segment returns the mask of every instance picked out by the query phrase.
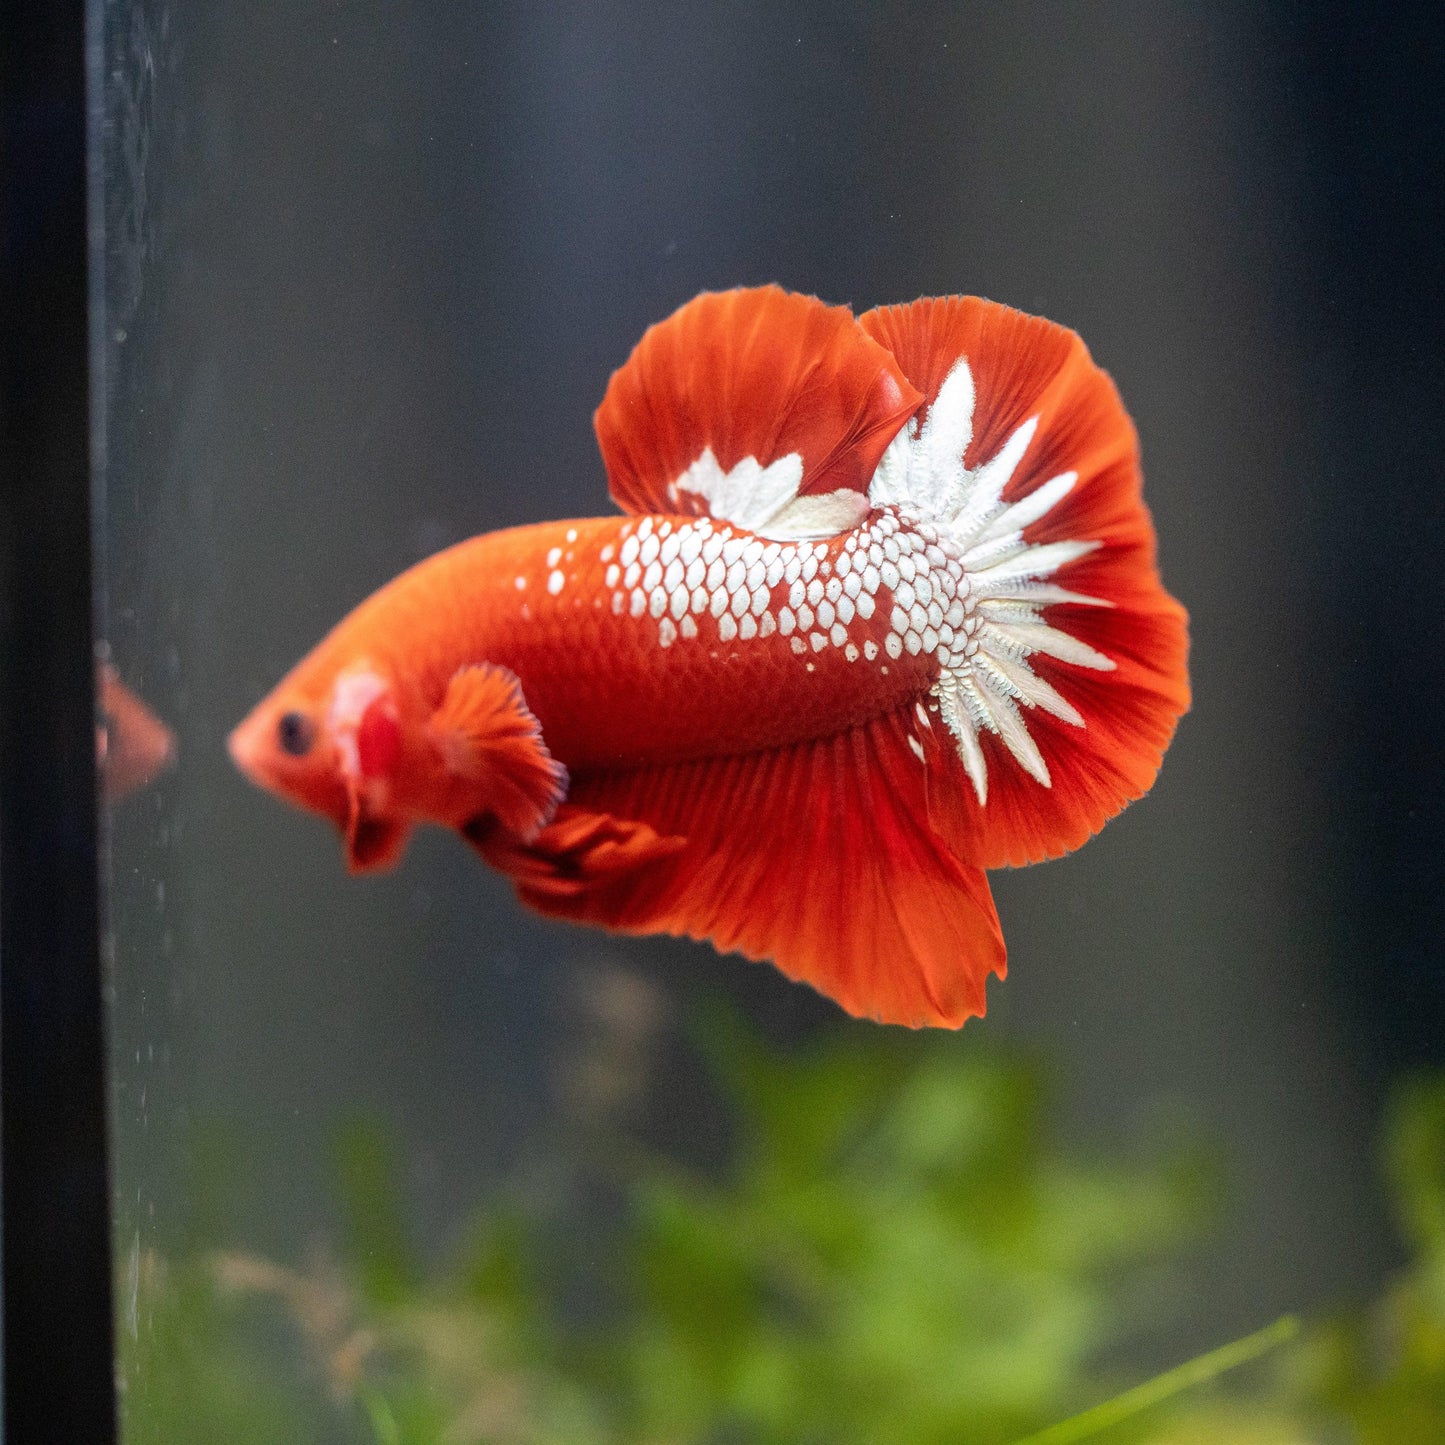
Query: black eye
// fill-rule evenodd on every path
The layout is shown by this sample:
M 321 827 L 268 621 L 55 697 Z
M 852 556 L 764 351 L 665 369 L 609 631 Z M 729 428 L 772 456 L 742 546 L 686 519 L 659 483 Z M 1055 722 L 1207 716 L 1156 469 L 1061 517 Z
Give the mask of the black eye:
M 278 722 L 277 731 L 278 742 L 281 749 L 292 756 L 304 756 L 310 749 L 314 736 L 314 730 L 310 719 L 300 712 L 290 711 L 281 716 Z

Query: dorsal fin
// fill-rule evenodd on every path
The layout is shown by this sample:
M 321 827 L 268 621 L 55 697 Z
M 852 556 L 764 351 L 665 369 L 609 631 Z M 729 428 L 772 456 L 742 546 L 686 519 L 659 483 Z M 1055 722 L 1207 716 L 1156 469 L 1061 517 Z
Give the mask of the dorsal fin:
M 868 509 L 867 490 L 880 457 L 921 400 L 892 355 L 864 332 L 850 310 L 771 286 L 701 295 L 647 331 L 625 365 L 614 374 L 594 419 L 613 499 L 625 512 L 713 515 L 770 537 L 826 536 L 853 526 Z
M 872 490 L 875 502 L 904 504 L 932 519 L 960 553 L 969 577 L 976 645 L 965 668 L 941 673 L 922 740 L 928 759 L 930 821 L 961 859 L 984 868 L 1036 861 L 1074 849 L 1152 783 L 1176 723 L 1188 704 L 1186 614 L 1159 581 L 1153 527 L 1143 503 L 1137 437 L 1116 391 L 1075 332 L 978 297 L 951 297 L 874 310 L 859 322 L 896 357 L 925 402 L 880 468 Z

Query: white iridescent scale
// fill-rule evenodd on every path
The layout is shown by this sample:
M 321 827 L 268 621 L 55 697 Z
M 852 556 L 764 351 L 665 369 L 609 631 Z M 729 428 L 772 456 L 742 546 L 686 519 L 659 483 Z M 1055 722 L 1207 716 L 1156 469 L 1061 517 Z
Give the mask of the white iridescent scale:
M 1033 440 L 1040 418 L 1028 418 L 988 460 L 971 469 L 962 462 L 973 435 L 975 387 L 965 359 L 952 368 L 922 425 L 911 419 L 883 455 L 866 496 L 850 489 L 799 498 L 803 459 L 792 453 L 764 467 L 749 456 L 725 473 L 709 448 L 669 488 L 681 507 L 691 494 L 705 505 L 709 515 L 679 523 L 643 517 L 602 554 L 613 613 L 655 619 L 662 648 L 697 639 L 705 626 L 725 643 L 783 635 L 800 658 L 838 647 L 850 663 L 930 653 L 940 664 L 932 695 L 982 804 L 987 799 L 988 774 L 979 734 L 992 732 L 1030 776 L 1047 788 L 1052 778 L 1025 719 L 1035 707 L 1079 728 L 1085 720 L 1030 664 L 1036 654 L 1100 672 L 1114 669 L 1115 662 L 1044 619 L 1044 608 L 1057 603 L 1110 605 L 1056 585 L 1053 574 L 1099 545 L 1088 539 L 1029 544 L 1024 530 L 1048 514 L 1076 485 L 1076 472 L 1061 472 L 1012 504 L 1002 494 Z

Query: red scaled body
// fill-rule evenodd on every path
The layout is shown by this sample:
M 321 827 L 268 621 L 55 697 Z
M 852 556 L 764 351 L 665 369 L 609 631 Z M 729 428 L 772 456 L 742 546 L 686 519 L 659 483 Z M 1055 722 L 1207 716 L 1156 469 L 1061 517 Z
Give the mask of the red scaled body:
M 820 635 L 816 608 L 805 630 L 794 608 L 786 634 L 778 627 L 795 589 L 826 602 L 830 581 L 844 595 L 834 572 L 842 542 L 766 543 L 741 530 L 695 518 L 658 516 L 548 523 L 491 534 L 457 545 L 411 569 L 361 607 L 317 655 L 363 647 L 373 663 L 406 680 L 426 706 L 436 708 L 457 668 L 484 659 L 515 672 L 552 755 L 574 773 L 764 749 L 858 724 L 926 691 L 931 659 L 885 654 L 888 620 L 875 603 L 867 620 L 854 607 L 847 631 L 859 653 L 851 660 L 841 646 L 813 647 L 808 638 Z M 694 536 L 695 563 L 679 555 L 679 544 Z M 621 563 L 630 539 L 638 560 Z M 829 628 L 839 625 L 832 603 Z
M 455 827 L 543 911 L 622 930 L 685 932 L 778 964 L 858 1012 L 894 1022 L 955 1024 L 983 1009 L 986 974 L 1003 971 L 1003 945 L 982 869 L 1066 852 L 1150 783 L 1186 696 L 1183 614 L 1158 585 L 1132 430 L 1111 387 L 1070 332 L 984 302 L 922 303 L 862 317 L 771 289 L 703 297 L 651 332 L 612 383 L 597 422 L 613 493 L 629 516 L 544 524 L 480 537 L 420 564 L 359 606 L 233 735 L 232 752 L 253 778 L 341 825 L 353 868 L 388 865 L 417 821 Z

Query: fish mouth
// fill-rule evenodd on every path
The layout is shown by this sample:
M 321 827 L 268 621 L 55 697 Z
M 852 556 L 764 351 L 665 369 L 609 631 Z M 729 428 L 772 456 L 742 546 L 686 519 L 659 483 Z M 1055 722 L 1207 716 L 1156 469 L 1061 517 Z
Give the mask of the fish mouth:
M 273 701 L 262 703 L 229 734 L 226 744 L 228 753 L 240 773 L 259 788 L 306 811 L 325 817 L 345 833 L 349 819 L 348 796 L 335 770 L 333 757 L 321 740 L 303 756 L 290 756 L 278 742 L 278 727 L 287 708 Z
M 230 733 L 227 739 L 227 751 L 238 770 L 252 782 L 263 787 L 274 786 L 264 762 L 266 751 L 265 740 L 269 731 L 266 717 L 257 712 L 251 714 Z

